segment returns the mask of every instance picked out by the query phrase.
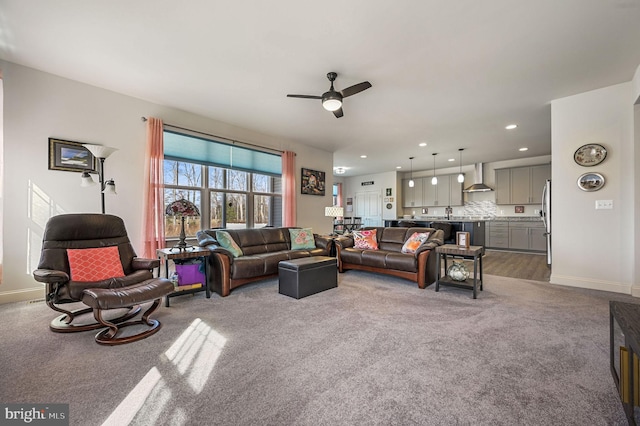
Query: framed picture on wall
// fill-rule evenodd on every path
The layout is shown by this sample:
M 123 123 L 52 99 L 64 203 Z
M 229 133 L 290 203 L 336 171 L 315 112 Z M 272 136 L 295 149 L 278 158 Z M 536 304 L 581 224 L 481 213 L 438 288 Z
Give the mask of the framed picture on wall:
M 325 196 L 325 172 L 302 168 L 301 191 L 302 194 Z
M 91 153 L 82 143 L 52 138 L 49 138 L 49 170 L 56 170 L 78 172 L 96 172 L 96 159 Z

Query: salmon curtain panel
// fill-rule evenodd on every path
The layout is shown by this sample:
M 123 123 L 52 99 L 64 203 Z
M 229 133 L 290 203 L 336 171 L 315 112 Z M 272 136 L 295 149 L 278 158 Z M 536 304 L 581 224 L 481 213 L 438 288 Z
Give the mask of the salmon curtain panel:
M 295 164 L 295 153 L 290 151 L 284 151 L 282 155 L 282 166 L 283 188 L 283 226 L 288 227 L 292 227 L 296 226 L 296 197 Z
M 163 140 L 163 120 L 150 117 L 147 121 L 147 136 L 145 158 L 145 170 L 143 214 L 143 257 L 152 259 L 156 258 L 156 250 L 165 247 L 164 206 L 164 193 L 163 170 L 164 153 Z

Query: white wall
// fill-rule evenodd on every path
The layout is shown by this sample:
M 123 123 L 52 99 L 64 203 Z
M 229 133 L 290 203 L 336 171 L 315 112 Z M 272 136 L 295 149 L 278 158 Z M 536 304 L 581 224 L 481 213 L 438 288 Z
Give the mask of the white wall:
M 401 204 L 401 196 L 400 187 L 398 187 L 398 179 L 396 171 L 382 173 L 343 178 L 343 201 L 346 208 L 346 202 L 347 198 L 351 198 L 355 201 L 355 194 L 359 192 L 372 191 L 380 191 L 382 203 L 381 209 L 383 221 L 387 219 L 397 219 L 398 208 Z M 391 188 L 393 194 L 389 197 L 386 196 L 386 189 Z M 373 185 L 362 185 L 363 182 L 369 182 L 374 181 Z M 386 208 L 387 203 L 393 204 L 391 209 Z M 393 198 L 393 201 L 383 201 L 387 198 Z M 348 214 L 345 209 L 345 216 L 353 216 L 353 214 Z M 379 224 L 382 226 L 383 222 Z
M 300 167 L 306 167 L 327 172 L 327 189 L 332 187 L 332 154 L 291 141 L 275 138 L 181 111 L 66 79 L 0 60 L 0 67 L 4 80 L 4 168 L 2 178 L 4 189 L 3 229 L 4 275 L 0 289 L 0 303 L 43 297 L 43 286 L 34 281 L 31 274 L 38 264 L 43 229 L 49 217 L 58 213 L 100 212 L 100 196 L 96 187 L 80 188 L 78 173 L 48 170 L 48 138 L 53 137 L 82 142 L 107 145 L 119 149 L 105 161 L 106 177 L 116 179 L 118 197 L 107 197 L 106 212 L 123 217 L 134 246 L 140 253 L 141 239 L 144 148 L 146 137 L 146 125 L 141 120 L 141 116 L 161 118 L 167 123 L 276 149 L 296 151 L 297 189 L 300 185 Z M 300 194 L 299 188 L 297 194 L 297 222 L 299 226 L 321 227 L 325 226 L 324 206 L 331 205 L 331 190 L 323 197 Z
M 552 230 L 552 283 L 626 293 L 631 293 L 635 260 L 634 225 L 635 204 L 634 183 L 637 167 L 634 163 L 633 106 L 634 101 L 633 84 L 630 82 L 552 101 Z M 608 154 L 604 162 L 594 167 L 581 167 L 572 160 L 576 149 L 585 143 L 601 143 L 607 148 Z M 585 192 L 579 189 L 576 183 L 579 176 L 586 172 L 602 173 L 606 180 L 605 186 L 597 192 Z M 595 200 L 613 200 L 614 209 L 610 210 L 595 210 Z

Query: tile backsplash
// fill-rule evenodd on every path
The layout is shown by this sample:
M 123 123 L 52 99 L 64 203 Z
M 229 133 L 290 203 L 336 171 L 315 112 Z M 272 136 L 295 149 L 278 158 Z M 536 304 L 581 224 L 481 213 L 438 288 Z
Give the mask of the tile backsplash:
M 490 218 L 494 218 L 497 214 L 497 204 L 493 201 L 487 200 L 485 201 L 470 201 L 465 203 L 464 208 L 464 216 L 475 217 Z

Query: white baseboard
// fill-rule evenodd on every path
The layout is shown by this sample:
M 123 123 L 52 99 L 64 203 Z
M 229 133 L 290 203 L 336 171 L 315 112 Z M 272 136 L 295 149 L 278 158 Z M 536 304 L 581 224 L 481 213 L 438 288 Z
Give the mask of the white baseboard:
M 0 304 L 10 303 L 24 301 L 44 299 L 45 297 L 45 289 L 46 288 L 42 287 L 29 288 L 31 289 L 9 291 L 5 292 L 0 292 Z
M 632 294 L 632 288 L 630 284 L 625 284 L 618 282 L 598 280 L 586 279 L 583 277 L 563 276 L 552 273 L 550 277 L 550 283 L 555 284 L 573 287 L 583 288 L 603 291 L 626 294 L 630 294 L 640 298 L 640 289 L 638 289 L 637 294 Z

